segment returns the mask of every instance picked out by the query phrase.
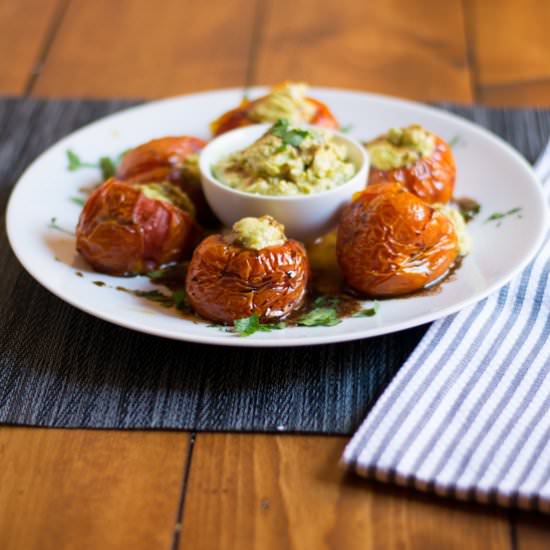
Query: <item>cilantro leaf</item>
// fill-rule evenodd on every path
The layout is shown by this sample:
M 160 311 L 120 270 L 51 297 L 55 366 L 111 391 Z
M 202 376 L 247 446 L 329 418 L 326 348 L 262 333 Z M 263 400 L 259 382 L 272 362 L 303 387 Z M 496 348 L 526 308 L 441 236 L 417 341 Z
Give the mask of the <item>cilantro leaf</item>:
M 106 180 L 115 175 L 116 168 L 115 164 L 111 158 L 104 156 L 99 159 L 99 166 L 101 170 L 102 174 L 103 180 Z
M 259 329 L 260 331 L 265 332 L 269 332 L 273 330 L 279 330 L 284 328 L 288 325 L 284 322 L 282 321 L 277 323 L 271 324 L 260 324 Z
M 325 296 L 320 296 L 315 299 L 313 303 L 313 308 L 324 307 L 335 307 L 340 303 L 341 299 L 339 296 L 323 295 Z
M 69 149 L 66 152 L 68 163 L 67 169 L 70 171 L 74 171 L 83 168 L 99 168 L 102 174 L 103 180 L 105 180 L 115 175 L 117 165 L 122 157 L 127 151 L 123 152 L 116 160 L 116 161 L 106 156 L 101 157 L 97 163 L 84 162 L 80 158 L 73 150 Z
M 306 313 L 299 318 L 297 322 L 298 326 L 306 326 L 310 327 L 319 326 L 333 326 L 341 323 L 341 319 L 338 318 L 336 309 L 333 307 L 318 307 Z
M 49 225 L 48 223 L 48 227 L 72 236 L 76 235 L 72 232 L 62 227 L 57 224 L 57 218 L 55 217 L 51 217 Z
M 181 289 L 176 291 L 172 294 L 172 298 L 175 306 L 177 310 L 184 311 L 188 311 L 190 308 L 185 290 Z
M 94 164 L 81 161 L 80 157 L 73 151 L 69 149 L 66 151 L 68 162 L 68 167 L 67 167 L 69 171 L 73 171 L 77 170 L 81 168 L 94 168 L 97 166 Z
M 184 280 L 187 272 L 188 262 L 182 262 L 178 263 L 152 271 L 145 273 L 145 276 L 152 280 L 157 281 L 163 280 L 178 283 Z
M 289 128 L 289 121 L 285 119 L 279 119 L 272 127 L 269 131 L 270 134 L 280 138 L 283 142 L 283 145 L 290 145 L 298 148 L 304 140 L 312 134 L 308 130 L 296 128 Z
M 235 320 L 233 326 L 234 331 L 243 337 L 248 336 L 257 332 L 269 332 L 273 330 L 279 330 L 284 328 L 287 326 L 285 322 L 272 323 L 261 323 L 257 314 L 254 314 L 246 318 Z
M 234 321 L 234 328 L 237 333 L 241 336 L 248 336 L 259 330 L 260 324 L 259 318 L 257 314 L 254 314 L 246 318 L 242 318 Z
M 374 303 L 373 301 L 373 306 L 370 308 L 364 308 L 357 312 L 352 315 L 352 317 L 356 318 L 361 317 L 370 317 L 374 316 L 378 313 L 379 309 L 379 302 L 375 301 Z
M 177 310 L 185 312 L 190 311 L 190 308 L 185 290 L 175 290 L 172 294 L 166 294 L 157 290 L 150 290 L 146 291 L 136 290 L 129 291 L 134 294 L 134 295 L 156 303 L 161 306 L 167 308 L 176 308 Z
M 518 214 L 518 218 L 522 216 L 520 215 L 522 208 L 520 207 L 515 207 L 503 213 L 499 212 L 496 212 L 492 214 L 486 219 L 484 223 L 488 223 L 492 221 L 498 220 L 502 220 L 502 219 L 515 214 Z
M 74 197 L 70 197 L 71 202 L 72 202 L 80 206 L 84 206 L 85 202 L 85 199 L 81 197 L 73 196 Z
M 66 152 L 68 160 L 68 170 L 73 171 L 79 168 L 80 168 L 81 164 L 80 158 L 72 150 L 67 150 Z
M 481 206 L 476 200 L 466 197 L 464 198 L 455 199 L 455 204 L 457 205 L 460 212 L 465 221 L 468 222 L 475 218 L 479 214 L 481 210 Z

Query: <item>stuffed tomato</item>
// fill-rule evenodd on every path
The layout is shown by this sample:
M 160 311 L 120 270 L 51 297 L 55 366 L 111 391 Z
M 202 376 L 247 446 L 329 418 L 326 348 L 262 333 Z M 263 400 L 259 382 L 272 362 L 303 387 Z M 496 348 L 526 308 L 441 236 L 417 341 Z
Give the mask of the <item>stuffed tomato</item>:
M 188 269 L 186 280 L 186 289 L 191 306 L 201 316 L 217 323 L 230 323 L 255 314 L 264 322 L 282 320 L 303 304 L 311 271 L 303 244 L 284 236 L 284 227 L 267 215 L 260 218 L 244 218 L 235 224 L 228 235 L 211 235 L 201 242 L 195 250 Z
M 337 257 L 346 282 L 354 289 L 365 296 L 374 297 L 396 296 L 411 293 L 438 281 L 448 273 L 460 251 L 458 238 L 453 219 L 406 190 L 399 182 L 371 184 L 352 201 L 343 211 L 338 230 L 337 245 Z
M 194 220 L 194 208 L 189 198 L 177 187 L 169 183 L 134 184 L 111 178 L 103 183 L 90 195 L 80 215 L 76 233 L 78 251 L 95 270 L 114 275 L 134 275 L 148 272 L 166 264 L 180 260 L 189 254 L 198 236 L 198 228 Z
M 453 195 L 456 173 L 455 161 L 450 146 L 441 138 L 418 125 L 412 125 L 405 128 L 393 128 L 383 135 L 367 143 L 366 147 L 369 153 L 371 166 L 369 179 L 369 183 L 376 183 L 390 181 L 400 182 L 412 193 L 429 203 L 447 203 Z
M 117 170 L 117 179 L 133 182 L 155 182 L 168 181 L 176 185 L 189 196 L 195 205 L 197 218 L 200 222 L 208 225 L 212 223 L 213 215 L 207 203 L 203 192 L 198 164 L 198 155 L 207 142 L 199 138 L 188 136 L 169 136 L 152 140 L 136 147 L 125 153 Z
M 284 119 L 295 125 L 306 124 L 335 129 L 339 128 L 339 124 L 327 105 L 320 101 L 307 96 L 308 85 L 299 83 L 284 82 L 272 88 L 268 94 L 252 101 L 245 98 L 239 106 L 223 114 L 211 124 L 212 133 L 216 136 L 239 127 L 260 123 L 274 123 L 278 120 Z

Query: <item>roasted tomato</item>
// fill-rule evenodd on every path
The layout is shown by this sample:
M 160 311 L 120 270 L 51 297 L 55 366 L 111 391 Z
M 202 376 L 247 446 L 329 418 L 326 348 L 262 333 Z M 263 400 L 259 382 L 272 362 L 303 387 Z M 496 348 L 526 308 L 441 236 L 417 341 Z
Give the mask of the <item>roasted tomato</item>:
M 303 245 L 284 236 L 284 228 L 267 215 L 261 218 L 245 218 L 236 223 L 231 234 L 223 236 L 218 234 L 210 236 L 201 242 L 194 252 L 187 272 L 186 289 L 192 307 L 202 317 L 218 323 L 228 323 L 257 314 L 262 322 L 284 319 L 294 310 L 302 305 L 305 298 L 310 272 L 308 260 Z
M 148 272 L 168 263 L 180 260 L 189 253 L 198 236 L 198 230 L 193 218 L 192 205 L 188 197 L 177 187 L 169 183 L 155 184 L 132 184 L 111 178 L 99 186 L 88 199 L 81 213 L 76 232 L 77 242 L 77 249 L 95 270 L 114 275 L 130 275 Z
M 344 209 L 338 229 L 337 246 L 338 261 L 346 281 L 352 288 L 367 296 L 373 297 L 394 296 L 410 293 L 421 289 L 443 277 L 453 265 L 458 253 L 458 243 L 453 221 L 443 213 L 406 190 L 399 182 L 371 184 Z
M 456 168 L 454 158 L 449 145 L 442 139 L 418 125 L 413 125 L 406 128 L 392 129 L 385 134 L 366 144 L 370 157 L 371 165 L 369 183 L 375 183 L 389 181 L 396 181 L 405 185 L 408 190 L 429 203 L 446 203 L 452 198 L 456 174 Z
M 200 222 L 211 226 L 213 215 L 207 203 L 203 192 L 198 165 L 198 153 L 207 144 L 204 140 L 189 136 L 177 136 L 154 139 L 128 151 L 123 157 L 117 171 L 117 177 L 122 180 L 134 182 L 156 182 L 169 181 L 179 186 L 191 199 L 196 208 L 197 217 Z
M 245 98 L 238 107 L 227 112 L 211 123 L 212 133 L 216 136 L 233 129 L 258 123 L 269 122 L 273 123 L 280 119 L 286 119 L 295 124 L 310 124 L 327 128 L 339 129 L 339 124 L 330 110 L 323 102 L 306 96 L 308 86 L 298 83 L 285 82 L 272 88 L 269 94 L 251 101 Z

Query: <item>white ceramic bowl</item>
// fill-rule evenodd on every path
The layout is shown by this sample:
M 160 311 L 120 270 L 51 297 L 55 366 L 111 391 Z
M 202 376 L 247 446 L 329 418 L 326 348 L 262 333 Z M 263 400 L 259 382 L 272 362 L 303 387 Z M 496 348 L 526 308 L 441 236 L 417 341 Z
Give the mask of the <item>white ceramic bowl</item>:
M 260 124 L 232 130 L 214 139 L 202 150 L 199 162 L 204 192 L 213 211 L 227 227 L 244 217 L 270 215 L 284 225 L 287 236 L 306 242 L 313 240 L 336 226 L 340 212 L 344 205 L 350 202 L 352 195 L 365 187 L 368 176 L 369 164 L 368 155 L 359 142 L 339 132 L 333 132 L 335 141 L 346 146 L 351 161 L 355 164 L 357 172 L 350 180 L 333 189 L 309 195 L 285 196 L 270 196 L 248 193 L 233 189 L 218 181 L 212 174 L 212 167 L 223 157 L 247 147 L 263 135 L 270 126 L 269 124 Z

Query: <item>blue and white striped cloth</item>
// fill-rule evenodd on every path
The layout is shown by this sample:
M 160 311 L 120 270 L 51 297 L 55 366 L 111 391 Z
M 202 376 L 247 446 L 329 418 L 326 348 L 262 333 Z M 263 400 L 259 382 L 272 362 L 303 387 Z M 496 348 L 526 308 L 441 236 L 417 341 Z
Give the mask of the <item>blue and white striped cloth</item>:
M 519 277 L 488 298 L 456 314 L 435 322 L 373 408 L 344 451 L 343 463 L 361 475 L 458 498 L 540 510 L 550 513 L 550 241 L 548 238 L 538 256 Z M 534 168 L 542 181 L 550 178 L 550 150 L 548 146 Z

